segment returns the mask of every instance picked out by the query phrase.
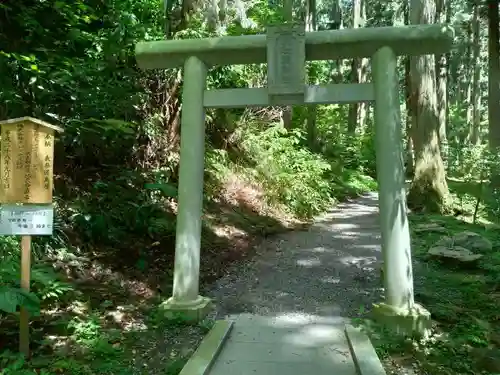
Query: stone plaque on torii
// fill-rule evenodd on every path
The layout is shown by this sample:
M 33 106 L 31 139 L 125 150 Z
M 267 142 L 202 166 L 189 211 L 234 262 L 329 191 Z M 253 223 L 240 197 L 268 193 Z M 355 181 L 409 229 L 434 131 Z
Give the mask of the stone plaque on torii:
M 184 67 L 183 107 L 181 117 L 181 141 L 177 227 L 173 295 L 164 304 L 166 315 L 182 314 L 185 319 L 201 319 L 207 311 L 210 301 L 199 295 L 199 277 L 205 134 L 205 108 L 259 107 L 277 105 L 375 102 L 375 140 L 384 269 L 385 301 L 375 309 L 400 329 L 419 330 L 429 322 L 429 314 L 414 303 L 410 240 L 406 208 L 397 55 L 443 54 L 451 48 L 454 34 L 451 26 L 434 24 L 304 32 L 303 25 L 291 23 L 269 28 L 267 34 L 181 40 L 167 40 L 138 43 L 136 47 L 137 62 L 141 69 L 162 69 Z M 312 85 L 305 85 L 305 61 L 329 60 L 372 57 L 372 83 Z M 262 63 L 268 63 L 268 87 L 257 88 L 219 89 L 206 90 L 206 70 L 213 66 Z
M 305 88 L 305 66 L 306 62 L 305 49 L 305 25 L 301 24 L 287 24 L 278 26 L 270 26 L 267 30 L 267 86 L 269 101 L 269 105 L 280 105 L 299 104 L 304 102 Z

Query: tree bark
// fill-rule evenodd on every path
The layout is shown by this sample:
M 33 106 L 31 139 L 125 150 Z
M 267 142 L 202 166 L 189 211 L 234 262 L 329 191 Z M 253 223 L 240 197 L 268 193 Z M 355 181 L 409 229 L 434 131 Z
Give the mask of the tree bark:
M 500 146 L 500 89 L 499 84 L 500 80 L 499 47 L 499 6 L 498 1 L 488 0 L 488 18 L 489 24 L 488 28 L 489 32 L 488 41 L 489 58 L 488 89 L 488 105 L 489 139 L 489 144 L 490 150 L 493 155 L 497 155 L 497 151 Z M 500 188 L 500 170 L 494 167 L 491 172 L 491 184 L 494 189 Z
M 412 91 L 411 85 L 410 68 L 410 57 L 404 57 L 405 65 L 405 93 L 407 114 L 406 119 L 406 135 L 407 141 L 406 146 L 405 173 L 406 177 L 413 178 L 414 174 L 414 150 L 412 136 L 412 129 L 416 127 L 414 124 L 416 118 L 415 114 L 416 110 L 416 98 Z M 407 2 L 404 2 L 403 16 L 405 25 L 409 24 L 409 7 Z
M 435 64 L 434 55 L 425 55 L 410 58 L 410 71 L 412 95 L 416 98 L 416 104 L 414 128 L 412 129 L 413 143 L 415 151 L 415 171 L 408 197 L 408 206 L 415 210 L 434 212 L 444 212 L 448 190 L 444 168 L 439 145 L 439 121 L 437 104 Z M 411 24 L 428 24 L 435 22 L 436 9 L 432 0 L 411 0 L 410 11 Z
M 287 106 L 282 108 L 282 124 L 285 129 L 292 129 L 293 113 L 293 106 Z M 293 0 L 283 0 L 283 15 L 286 22 L 293 22 Z
M 442 54 L 436 58 L 436 74 L 437 96 L 437 104 L 439 128 L 438 134 L 441 154 L 445 165 L 446 165 L 448 144 L 446 130 L 447 126 L 448 100 L 448 69 L 447 54 Z M 439 23 L 445 23 L 449 17 L 449 0 L 436 0 L 436 21 Z
M 466 101 L 465 99 L 466 111 L 466 124 L 469 130 L 472 126 L 473 117 L 472 98 L 473 84 L 472 79 L 474 72 L 474 48 L 472 44 L 473 36 L 473 26 L 471 22 L 467 27 L 467 43 L 466 66 L 464 78 Z M 465 137 L 465 134 L 462 136 Z
M 481 40 L 481 35 L 479 15 L 479 6 L 476 5 L 473 10 L 472 31 L 473 35 L 472 39 L 473 51 L 472 66 L 473 66 L 472 89 L 471 97 L 472 115 L 471 124 L 469 132 L 469 140 L 472 145 L 478 145 L 480 141 L 481 105 L 481 92 L 480 88 L 481 66 L 480 58 Z
M 317 147 L 316 137 L 317 135 L 316 127 L 317 109 L 317 105 L 312 105 L 307 107 L 307 114 L 306 123 L 308 143 L 309 148 L 314 151 Z M 316 31 L 317 27 L 316 18 L 316 0 L 306 0 L 306 10 L 305 19 L 306 31 Z M 309 77 L 309 82 L 315 84 L 316 77 Z
M 340 0 L 333 0 L 332 7 L 330 11 L 330 19 L 329 30 L 338 30 L 343 29 L 344 26 L 343 23 L 342 4 Z M 343 59 L 338 59 L 334 61 L 335 69 L 332 75 L 332 79 L 334 83 L 343 83 Z
M 354 135 L 357 127 L 363 128 L 366 116 L 366 103 L 354 103 L 349 106 L 348 125 L 348 133 Z M 362 83 L 366 81 L 367 59 L 353 59 L 351 66 L 351 83 Z M 364 0 L 354 0 L 353 9 L 353 28 L 357 28 L 364 27 L 365 18 L 366 18 L 365 4 Z

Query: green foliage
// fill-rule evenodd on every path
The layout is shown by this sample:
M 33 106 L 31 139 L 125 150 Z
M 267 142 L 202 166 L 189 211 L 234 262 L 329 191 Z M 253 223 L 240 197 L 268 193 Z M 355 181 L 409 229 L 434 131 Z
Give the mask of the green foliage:
M 14 237 L 0 237 L 0 258 L 2 265 L 0 268 L 0 311 L 8 313 L 15 313 L 19 307 L 23 307 L 29 311 L 32 315 L 36 315 L 40 312 L 41 303 L 49 303 L 60 299 L 66 294 L 74 290 L 68 283 L 61 281 L 59 275 L 57 275 L 51 267 L 38 259 L 37 252 L 38 244 L 34 243 L 34 260 L 31 272 L 31 291 L 28 292 L 20 288 L 20 266 L 19 262 L 20 258 L 20 245 L 18 240 Z
M 488 174 L 488 170 L 496 161 L 491 159 L 491 157 L 488 151 L 487 145 L 466 145 L 459 148 L 457 147 L 451 147 L 450 151 L 448 167 L 448 172 L 450 176 L 464 179 L 468 181 L 478 180 L 482 178 L 486 178 Z
M 133 234 L 141 235 L 145 234 L 153 238 L 160 236 L 170 236 L 174 228 L 171 214 L 162 207 L 161 203 L 162 199 L 175 197 L 176 189 L 173 185 L 163 182 L 146 182 L 149 178 L 138 173 L 123 171 L 113 176 L 112 182 L 98 181 L 92 184 L 89 190 L 89 194 L 77 197 L 70 208 L 73 213 L 70 218 L 72 227 L 78 230 L 84 237 L 88 241 L 110 244 L 119 244 L 125 236 Z M 157 179 L 158 174 L 151 174 L 151 180 Z
M 446 229 L 445 233 L 430 231 L 415 231 L 412 235 L 412 251 L 416 260 L 414 272 L 415 282 L 415 299 L 430 311 L 434 323 L 431 335 L 426 338 L 415 340 L 402 338 L 371 322 L 366 322 L 379 355 L 389 361 L 391 357 L 398 358 L 409 358 L 408 363 L 402 363 L 411 366 L 417 366 L 423 373 L 456 374 L 484 374 L 495 373 L 488 370 L 490 364 L 478 355 L 494 348 L 499 343 L 498 310 L 498 288 L 500 277 L 500 258 L 496 249 L 500 239 L 497 230 L 488 229 L 483 225 L 469 223 L 473 214 L 474 206 L 464 205 L 461 219 L 451 216 L 429 215 L 410 215 L 412 227 L 418 224 L 438 223 Z M 483 257 L 476 268 L 454 267 L 427 257 L 427 250 L 445 235 L 452 235 L 464 231 L 471 231 L 487 238 L 493 245 L 493 250 L 482 252 Z M 468 187 L 455 182 L 450 184 L 450 190 L 456 194 L 458 187 L 462 193 L 466 191 L 474 191 L 474 187 Z
M 135 124 L 115 119 L 100 120 L 92 119 L 88 119 L 83 121 L 76 119 L 66 122 L 65 131 L 62 137 L 62 141 L 65 147 L 65 151 L 72 156 L 72 164 L 82 166 L 97 166 L 102 163 L 105 166 L 119 166 L 131 162 L 132 158 L 131 151 L 135 145 L 137 128 Z M 89 145 L 93 146 L 89 150 Z
M 178 192 L 176 187 L 170 184 L 162 183 L 148 183 L 150 184 L 145 184 L 145 188 L 148 190 L 157 191 L 161 192 L 164 197 L 169 198 L 177 198 Z
M 325 174 L 332 168 L 329 163 L 301 146 L 304 136 L 300 130 L 294 130 L 289 132 L 278 126 L 274 126 L 259 132 L 247 132 L 243 138 L 242 146 L 252 157 L 256 165 L 255 170 L 256 178 L 265 185 L 269 199 L 281 202 L 295 214 L 302 217 L 310 217 L 331 205 L 330 186 Z
M 345 130 L 345 123 L 347 115 L 347 107 L 341 107 L 337 105 L 331 105 L 318 108 L 318 132 L 319 137 L 322 141 L 321 149 L 322 153 L 328 160 L 332 160 L 339 168 L 361 172 L 362 174 L 375 177 L 376 163 L 373 130 L 373 124 L 368 123 L 366 129 L 360 134 L 348 134 Z M 338 170 L 334 169 L 335 173 Z
M 40 307 L 40 302 L 36 295 L 33 293 L 28 292 L 24 289 L 6 286 L 0 286 L 0 311 L 10 313 L 14 313 L 18 311 L 18 307 L 22 307 L 32 314 L 38 314 Z
M 242 140 L 241 146 L 252 162 L 247 172 L 264 186 L 269 201 L 281 203 L 295 215 L 305 218 L 309 218 L 329 208 L 334 200 L 373 189 L 375 185 L 372 179 L 355 170 L 354 162 L 349 166 L 339 162 L 335 154 L 335 150 L 330 150 L 329 159 L 311 151 L 303 145 L 306 143 L 304 131 L 296 128 L 288 131 L 279 125 L 264 128 L 257 126 L 239 129 L 238 138 Z M 223 157 L 219 164 L 223 164 Z
M 88 117 L 113 117 L 113 113 L 133 115 L 134 111 L 131 101 L 139 104 L 139 95 L 130 96 L 138 79 L 142 74 L 132 69 L 130 62 L 133 57 L 133 47 L 136 39 L 146 39 L 161 35 L 161 29 L 158 16 L 161 8 L 146 2 L 114 1 L 105 3 L 77 1 L 70 5 L 60 1 L 33 2 L 29 5 L 16 2 L 3 3 L 2 32 L 0 36 L 3 57 L 0 61 L 4 73 L 0 81 L 1 86 L 0 97 L 4 107 L 0 112 L 3 118 L 24 115 L 26 110 L 30 114 L 53 113 L 63 116 L 79 117 L 80 113 L 86 113 Z M 17 42 L 13 42 L 8 34 L 17 36 Z
M 9 351 L 0 352 L 0 375 L 53 375 L 45 370 L 41 370 L 41 372 L 37 372 L 36 370 L 26 368 L 27 362 L 24 356 L 19 355 L 13 353 Z
M 456 198 L 455 202 L 461 211 L 472 211 L 474 224 L 478 218 L 497 224 L 500 211 L 500 192 L 495 181 L 491 181 L 490 176 L 498 175 L 500 163 L 499 152 L 492 152 L 486 144 L 479 144 L 477 145 L 465 145 L 460 148 L 456 147 L 451 147 L 448 170 L 450 175 L 449 184 Z
M 117 264 L 130 259 L 138 278 L 149 276 L 148 260 L 159 263 L 165 260 L 149 250 L 159 244 L 168 261 L 163 268 L 172 269 L 173 239 L 175 232 L 175 210 L 178 192 L 178 124 L 182 86 L 178 70 L 143 72 L 136 68 L 134 45 L 140 40 L 165 39 L 164 1 L 148 0 L 75 1 L 70 4 L 59 0 L 37 1 L 24 2 L 6 1 L 0 5 L 0 119 L 31 115 L 62 125 L 65 131 L 55 144 L 55 197 L 56 219 L 54 236 L 34 239 L 31 293 L 21 290 L 19 284 L 19 243 L 15 237 L 0 237 L 0 306 L 2 323 L 22 306 L 32 313 L 41 312 L 42 330 L 36 333 L 44 337 L 53 328 L 49 311 L 63 312 L 66 320 L 60 325 L 72 351 L 68 353 L 52 353 L 37 363 L 6 352 L 1 354 L 0 375 L 63 374 L 87 375 L 100 374 L 130 374 L 131 344 L 124 337 L 106 326 L 103 311 L 94 311 L 69 319 L 64 309 L 85 292 L 83 287 L 70 284 L 54 269 L 55 263 L 70 275 L 72 266 L 81 267 L 77 258 L 82 255 L 97 263 L 110 260 L 112 271 L 121 271 L 129 279 L 127 265 L 121 270 Z M 296 216 L 310 217 L 328 208 L 334 200 L 374 188 L 373 180 L 365 175 L 374 175 L 374 158 L 371 134 L 363 129 L 360 137 L 345 137 L 346 110 L 338 106 L 324 106 L 318 110 L 318 142 L 322 150 L 312 150 L 306 145 L 299 107 L 295 110 L 294 129 L 286 131 L 275 126 L 252 126 L 253 122 L 270 123 L 276 119 L 275 109 L 261 111 L 237 110 L 207 111 L 206 204 L 217 202 L 227 177 L 236 174 L 263 186 L 268 203 L 284 207 Z M 246 11 L 252 27 L 234 9 L 229 11 L 225 32 L 230 35 L 252 34 L 264 31 L 267 24 L 282 21 L 282 13 L 264 1 L 257 1 Z M 213 68 L 208 74 L 209 88 L 265 86 L 266 66 L 256 65 Z M 212 36 L 199 8 L 186 15 L 182 2 L 175 2 L 167 36 L 178 39 Z M 228 224 L 241 220 L 242 230 L 269 233 L 271 219 L 260 216 L 250 218 L 241 211 Z M 318 82 L 330 81 L 333 64 L 316 61 L 309 66 L 311 79 Z M 187 359 L 184 354 L 162 359 L 161 366 L 166 374 L 177 374 Z M 155 327 L 146 335 L 148 343 L 157 341 Z M 217 236 L 204 231 L 204 243 Z M 92 290 L 91 299 L 99 298 L 101 291 Z M 207 252 L 219 263 L 219 253 Z M 41 354 L 36 342 L 34 360 Z M 105 288 L 107 282 L 99 279 L 99 286 Z M 210 328 L 208 324 L 200 328 L 204 333 Z M 8 325 L 9 334 L 16 329 Z

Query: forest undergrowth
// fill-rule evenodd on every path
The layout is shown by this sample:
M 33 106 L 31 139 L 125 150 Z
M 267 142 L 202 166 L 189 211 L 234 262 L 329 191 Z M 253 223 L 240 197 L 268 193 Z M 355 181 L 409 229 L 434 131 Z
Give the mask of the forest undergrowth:
M 55 235 L 49 238 L 39 237 L 34 239 L 32 278 L 32 292 L 28 294 L 19 288 L 19 239 L 15 237 L 0 237 L 0 247 L 2 256 L 0 306 L 0 347 L 0 375 L 41 374 L 176 374 L 211 324 L 209 322 L 187 327 L 179 322 L 164 322 L 158 314 L 157 306 L 170 295 L 173 265 L 177 187 L 175 164 L 148 169 L 132 168 L 128 165 L 103 165 L 93 168 L 80 168 L 73 151 L 72 155 L 60 153 L 57 165 L 55 204 Z M 207 288 L 224 273 L 229 264 L 251 256 L 254 245 L 268 236 L 307 225 L 312 217 L 328 208 L 338 200 L 374 189 L 377 184 L 360 168 L 349 168 L 308 149 L 304 135 L 298 130 L 287 131 L 278 125 L 250 124 L 233 134 L 233 146 L 224 149 L 207 142 L 204 196 L 205 196 L 202 239 L 201 288 Z M 17 354 L 18 310 L 21 305 L 32 313 L 32 359 L 28 361 Z M 110 148 L 115 141 L 112 136 L 106 141 Z
M 135 47 L 138 42 L 171 39 L 191 39 L 265 33 L 268 26 L 285 21 L 278 1 L 236 1 L 72 0 L 21 1 L 0 1 L 0 120 L 30 115 L 64 127 L 55 149 L 55 235 L 33 238 L 32 292 L 26 293 L 19 285 L 19 238 L 0 236 L 0 375 L 177 374 L 212 323 L 208 321 L 189 327 L 178 321 L 165 321 L 156 307 L 171 294 L 177 200 L 182 89 L 182 69 L 143 71 L 136 64 Z M 447 215 L 416 213 L 410 214 L 415 268 L 415 297 L 432 313 L 434 328 L 428 341 L 400 339 L 372 325 L 372 339 L 389 372 L 440 375 L 475 374 L 500 374 L 500 316 L 500 259 L 498 255 L 500 194 L 484 194 L 489 181 L 483 181 L 500 161 L 490 162 L 484 151 L 488 146 L 486 101 L 496 103 L 487 86 L 486 59 L 488 42 L 484 30 L 499 21 L 485 22 L 486 13 L 499 11 L 490 5 L 487 12 L 472 2 L 440 2 L 448 11 L 416 12 L 424 23 L 434 22 L 423 18 L 449 18 L 456 27 L 456 42 L 439 74 L 435 100 L 411 109 L 417 101 L 401 99 L 407 173 L 418 164 L 418 134 L 409 130 L 415 116 L 425 134 L 447 129 L 439 147 L 450 151 L 431 155 L 437 166 L 447 157 L 447 169 L 432 177 L 443 182 L 446 174 L 451 195 Z M 217 109 L 206 112 L 206 157 L 201 272 L 201 293 L 226 272 L 228 265 L 250 256 L 255 244 L 271 235 L 307 225 L 312 217 L 345 198 L 376 189 L 373 108 L 365 104 L 345 106 L 296 106 L 287 121 L 282 108 Z M 294 13 L 313 20 L 318 30 L 358 27 L 389 26 L 406 22 L 422 2 L 413 2 L 410 7 L 395 2 L 322 2 L 305 9 L 295 1 Z M 492 246 L 473 267 L 463 268 L 429 257 L 428 250 L 445 236 L 451 238 L 465 231 L 477 234 Z M 340 59 L 333 61 L 314 61 L 307 64 L 307 80 L 312 85 L 370 82 L 370 61 Z M 267 86 L 266 64 L 212 67 L 207 74 L 208 90 Z M 29 360 L 17 354 L 19 306 L 31 312 L 32 356 Z M 419 77 L 411 77 L 412 65 L 400 64 L 401 93 L 412 94 L 414 78 L 429 85 L 439 64 L 429 63 Z M 450 112 L 438 120 L 449 123 L 434 124 L 434 102 Z M 429 144 L 423 149 L 436 150 L 437 144 Z M 425 196 L 415 197 L 426 204 Z
M 448 179 L 450 194 L 450 215 L 422 214 L 413 213 L 409 215 L 414 263 L 415 301 L 423 305 L 431 314 L 432 328 L 427 337 L 414 339 L 400 337 L 370 320 L 366 320 L 365 324 L 379 355 L 383 360 L 388 374 L 412 374 L 417 375 L 496 374 L 500 374 L 500 260 L 498 249 L 500 242 L 500 229 L 498 222 L 499 201 L 489 192 L 488 183 L 461 175 L 460 178 Z M 437 258 L 428 254 L 429 249 L 441 243 L 446 242 L 450 249 L 458 249 L 462 246 L 479 248 L 474 252 L 482 256 L 479 260 L 471 263 Z M 469 242 L 456 244 L 465 233 L 469 238 Z

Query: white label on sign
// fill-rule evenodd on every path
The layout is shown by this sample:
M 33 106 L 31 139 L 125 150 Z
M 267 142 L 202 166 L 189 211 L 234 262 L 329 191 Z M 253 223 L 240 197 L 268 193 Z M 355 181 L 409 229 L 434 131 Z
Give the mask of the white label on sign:
M 53 207 L 50 205 L 0 205 L 0 235 L 52 235 L 53 231 Z

